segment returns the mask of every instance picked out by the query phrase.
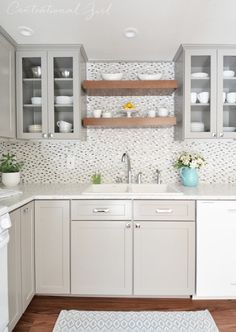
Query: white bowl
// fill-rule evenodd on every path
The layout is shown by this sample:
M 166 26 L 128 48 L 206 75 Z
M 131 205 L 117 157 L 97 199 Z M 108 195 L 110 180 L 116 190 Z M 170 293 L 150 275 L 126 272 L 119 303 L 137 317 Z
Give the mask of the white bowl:
M 196 72 L 198 73 L 192 73 L 191 76 L 193 78 L 204 78 L 208 77 L 208 73 L 200 72 Z
M 226 77 L 224 78 L 229 77 L 234 77 L 235 73 L 233 70 L 224 70 L 223 73 L 223 77 Z
M 101 73 L 102 79 L 105 80 L 121 80 L 123 76 L 123 73 Z
M 235 132 L 236 131 L 236 127 L 223 127 L 223 131 L 226 132 Z
M 191 131 L 196 132 L 203 132 L 204 130 L 204 123 L 200 122 L 191 122 Z
M 31 99 L 31 103 L 34 105 L 41 105 L 42 103 L 42 97 L 32 97 Z
M 72 104 L 73 102 L 73 97 L 69 96 L 56 96 L 55 99 L 56 104 Z
M 148 74 L 139 74 L 137 75 L 140 80 L 158 80 L 162 77 L 162 73 L 150 74 L 146 73 Z
M 42 125 L 29 125 L 28 127 L 28 131 L 31 133 L 38 133 L 42 132 Z

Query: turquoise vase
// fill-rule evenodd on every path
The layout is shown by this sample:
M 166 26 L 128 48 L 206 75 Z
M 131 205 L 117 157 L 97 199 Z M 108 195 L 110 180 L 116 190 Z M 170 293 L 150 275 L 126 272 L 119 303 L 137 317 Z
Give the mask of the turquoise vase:
M 198 182 L 198 173 L 196 168 L 182 167 L 180 170 L 180 172 L 182 183 L 184 186 L 193 187 L 197 186 Z

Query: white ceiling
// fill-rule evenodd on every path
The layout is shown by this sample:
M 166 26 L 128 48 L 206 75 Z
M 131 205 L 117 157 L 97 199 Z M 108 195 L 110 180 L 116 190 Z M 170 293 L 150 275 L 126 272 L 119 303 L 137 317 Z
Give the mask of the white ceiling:
M 19 43 L 33 43 L 37 44 L 54 43 L 60 44 L 83 43 L 90 60 L 171 60 L 181 43 L 203 43 L 236 44 L 236 0 L 230 0 L 97 0 L 0 0 L 0 25 Z M 135 27 L 138 31 L 137 37 L 133 39 L 124 38 L 123 32 L 126 27 Z M 23 37 L 18 30 L 18 26 L 26 26 L 34 29 L 34 34 L 30 37 Z

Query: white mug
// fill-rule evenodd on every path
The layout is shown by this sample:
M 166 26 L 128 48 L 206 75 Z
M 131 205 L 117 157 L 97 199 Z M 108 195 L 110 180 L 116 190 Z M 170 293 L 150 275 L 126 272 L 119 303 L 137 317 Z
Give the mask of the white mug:
M 112 113 L 108 111 L 106 111 L 102 113 L 102 117 L 105 118 L 111 118 L 112 117 Z
M 200 103 L 207 104 L 209 101 L 209 92 L 202 92 L 198 94 L 198 99 Z
M 68 133 L 72 131 L 72 124 L 68 122 L 64 121 L 60 120 L 62 121 L 58 121 L 57 124 L 58 128 L 59 126 L 59 131 L 62 132 Z
M 198 97 L 196 92 L 191 92 L 191 103 L 194 104 L 197 102 L 197 97 Z
M 225 103 L 226 99 L 226 92 L 223 92 L 223 97 L 222 95 L 223 99 L 223 103 Z
M 236 92 L 230 92 L 229 94 L 228 92 L 226 99 L 228 103 L 236 103 Z
M 93 109 L 93 114 L 94 118 L 100 118 L 102 114 L 102 110 L 100 109 L 95 109 L 94 111 Z
M 149 110 L 148 113 L 148 117 L 153 118 L 156 116 L 156 111 L 154 110 Z
M 158 109 L 158 116 L 160 117 L 164 117 L 168 116 L 169 112 L 167 108 L 161 107 L 159 108 Z

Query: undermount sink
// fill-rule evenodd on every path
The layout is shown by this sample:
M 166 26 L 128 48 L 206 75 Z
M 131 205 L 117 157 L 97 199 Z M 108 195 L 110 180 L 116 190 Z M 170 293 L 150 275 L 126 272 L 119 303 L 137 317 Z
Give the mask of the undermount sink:
M 166 184 L 93 184 L 86 188 L 83 192 L 83 194 L 116 194 L 120 193 L 120 194 L 124 193 L 125 194 L 141 194 L 139 195 L 147 194 L 151 194 L 172 195 L 170 194 L 176 195 L 180 195 L 183 193 L 176 189 Z

